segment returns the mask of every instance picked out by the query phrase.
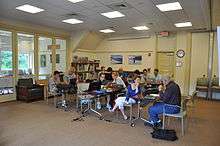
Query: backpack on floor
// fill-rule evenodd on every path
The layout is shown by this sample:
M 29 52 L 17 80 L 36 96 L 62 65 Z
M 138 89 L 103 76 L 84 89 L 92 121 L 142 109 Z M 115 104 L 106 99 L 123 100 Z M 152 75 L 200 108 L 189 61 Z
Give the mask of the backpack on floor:
M 174 141 L 178 139 L 178 138 L 176 134 L 175 130 L 160 129 L 153 129 L 155 130 L 151 133 L 152 137 L 152 138 L 165 140 L 170 141 Z

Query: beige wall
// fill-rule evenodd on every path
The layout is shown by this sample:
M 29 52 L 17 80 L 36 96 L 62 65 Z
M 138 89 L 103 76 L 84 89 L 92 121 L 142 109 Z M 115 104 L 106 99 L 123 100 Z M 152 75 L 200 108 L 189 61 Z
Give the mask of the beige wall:
M 217 33 L 214 33 L 214 45 L 213 60 L 213 66 L 212 75 L 217 75 L 218 76 L 219 69 L 218 68 L 218 54 L 217 39 Z
M 196 84 L 196 80 L 198 77 L 202 77 L 204 75 L 208 76 L 207 75 L 208 68 L 207 70 L 208 62 L 208 58 L 209 40 L 209 33 L 192 33 L 192 48 L 191 57 L 190 82 L 190 93 L 192 93 L 195 88 Z
M 204 74 L 207 75 L 208 56 L 209 40 L 209 33 L 198 33 L 182 32 L 178 32 L 177 34 L 172 34 L 168 37 L 157 37 L 154 35 L 150 37 L 140 38 L 128 38 L 108 39 L 100 40 L 100 43 L 95 42 L 95 45 L 99 45 L 93 50 L 94 45 L 90 48 L 88 45 L 87 48 L 79 48 L 72 54 L 76 55 L 88 57 L 92 59 L 99 59 L 101 64 L 107 67 L 110 66 L 115 70 L 121 67 L 125 70 L 133 71 L 133 70 L 137 69 L 141 70 L 149 67 L 156 68 L 156 51 L 174 51 L 176 55 L 177 50 L 181 49 L 185 51 L 185 56 L 182 58 L 175 57 L 174 64 L 174 74 L 176 82 L 180 85 L 182 93 L 185 94 L 192 93 L 195 89 L 196 79 Z M 143 56 L 141 65 L 128 65 L 128 55 L 141 55 Z M 123 55 L 123 64 L 117 65 L 111 64 L 110 59 L 110 55 Z M 213 74 L 217 74 L 218 70 L 217 68 L 218 62 L 217 58 L 216 35 L 215 37 L 215 41 L 213 67 Z M 176 67 L 176 62 L 182 62 L 182 67 Z M 91 39 L 87 40 L 87 45 L 89 41 L 91 44 Z M 79 46 L 85 46 L 86 44 L 84 43 Z M 148 56 L 148 53 L 151 53 L 151 56 Z
M 108 66 L 106 67 L 110 66 L 115 70 L 116 70 L 120 67 L 121 67 L 125 70 L 130 70 L 132 71 L 136 69 L 142 70 L 145 68 L 155 68 L 155 53 L 156 41 L 155 36 L 153 36 L 148 38 L 130 39 L 114 39 L 116 40 L 107 39 L 100 43 L 96 50 L 96 55 L 97 59 L 100 59 L 101 65 Z M 142 64 L 138 65 L 132 65 L 128 64 L 128 56 L 131 55 L 142 55 Z M 110 59 L 111 54 L 112 55 L 123 55 L 123 64 L 119 64 L 115 65 L 116 64 L 111 64 Z M 151 56 L 148 56 L 150 52 Z

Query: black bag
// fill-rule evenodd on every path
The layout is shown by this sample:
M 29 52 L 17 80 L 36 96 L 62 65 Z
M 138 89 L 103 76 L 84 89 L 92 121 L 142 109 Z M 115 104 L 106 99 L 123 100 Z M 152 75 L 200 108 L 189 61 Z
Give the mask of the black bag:
M 152 137 L 153 138 L 157 139 L 161 139 L 170 141 L 174 141 L 178 139 L 178 136 L 177 138 L 175 130 L 160 129 L 153 129 L 155 130 L 151 133 Z

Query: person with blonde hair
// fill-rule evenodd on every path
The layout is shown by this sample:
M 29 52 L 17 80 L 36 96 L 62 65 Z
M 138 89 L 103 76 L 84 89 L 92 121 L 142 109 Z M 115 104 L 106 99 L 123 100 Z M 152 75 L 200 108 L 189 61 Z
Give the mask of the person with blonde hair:
M 126 89 L 126 86 L 124 82 L 117 72 L 112 72 L 112 74 L 113 82 L 111 83 L 114 83 L 118 85 L 122 85 L 124 89 L 125 87 Z

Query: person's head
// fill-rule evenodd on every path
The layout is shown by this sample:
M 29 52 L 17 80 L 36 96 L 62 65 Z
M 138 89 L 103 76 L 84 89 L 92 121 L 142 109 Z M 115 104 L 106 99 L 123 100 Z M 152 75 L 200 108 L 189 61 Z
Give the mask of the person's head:
M 53 76 L 54 78 L 58 79 L 60 75 L 60 72 L 58 71 L 54 71 Z
M 166 85 L 171 81 L 171 76 L 167 75 L 165 76 L 163 76 L 162 81 L 163 84 Z
M 139 70 L 135 70 L 134 73 L 135 75 L 139 76 L 140 75 L 140 71 Z
M 136 78 L 135 76 L 134 83 L 137 87 L 138 85 L 139 87 L 139 85 L 141 81 L 140 75 L 139 77 L 138 75 Z
M 101 71 L 105 71 L 105 66 L 101 66 Z
M 71 67 L 74 67 L 75 63 L 73 62 L 71 62 Z
M 118 73 L 116 72 L 112 72 L 112 76 L 113 80 L 117 78 L 118 77 Z
M 147 69 L 144 69 L 143 72 L 144 75 L 147 75 L 148 73 Z
M 107 72 L 112 72 L 114 70 L 110 67 L 108 67 L 107 70 Z
M 154 69 L 154 75 L 157 76 L 159 72 L 159 70 L 158 69 Z
M 118 71 L 120 73 L 124 72 L 123 71 L 123 68 L 121 66 Z
M 147 72 L 150 73 L 151 73 L 151 68 L 147 68 Z
M 101 73 L 99 77 L 99 78 L 100 81 L 104 81 L 105 79 L 105 74 L 103 73 Z

